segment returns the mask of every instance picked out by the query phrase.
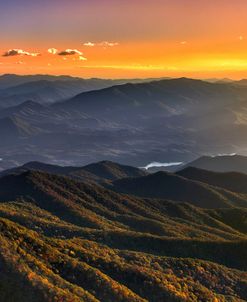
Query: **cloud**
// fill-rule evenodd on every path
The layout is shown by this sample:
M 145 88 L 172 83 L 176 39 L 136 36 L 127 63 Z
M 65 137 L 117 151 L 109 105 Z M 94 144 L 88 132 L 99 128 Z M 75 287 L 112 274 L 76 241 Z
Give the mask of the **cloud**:
M 33 53 L 25 51 L 21 49 L 11 49 L 9 50 L 3 54 L 3 57 L 21 56 L 30 56 L 35 57 L 40 55 L 40 53 Z
M 78 61 L 76 60 L 83 61 L 87 61 L 87 58 L 83 56 L 79 56 L 79 58 L 73 58 L 73 61 Z
M 101 46 L 105 48 L 108 47 L 112 47 L 117 46 L 120 44 L 117 42 L 113 42 L 103 41 L 99 43 L 89 42 L 87 42 L 83 44 L 84 46 L 88 47 Z
M 112 42 L 104 41 L 98 44 L 99 46 L 108 47 L 112 47 L 117 46 L 120 44 L 117 42 Z
M 83 55 L 83 53 L 76 49 L 67 49 L 65 50 L 64 50 L 58 53 L 58 55 L 62 56 L 73 55 Z
M 79 56 L 79 60 L 82 61 L 88 61 L 86 60 L 88 59 L 83 56 Z
M 87 42 L 83 44 L 84 46 L 89 47 L 93 47 L 97 44 L 91 42 Z
M 55 48 L 50 48 L 46 51 L 49 51 L 47 52 L 54 55 L 57 54 L 58 50 Z

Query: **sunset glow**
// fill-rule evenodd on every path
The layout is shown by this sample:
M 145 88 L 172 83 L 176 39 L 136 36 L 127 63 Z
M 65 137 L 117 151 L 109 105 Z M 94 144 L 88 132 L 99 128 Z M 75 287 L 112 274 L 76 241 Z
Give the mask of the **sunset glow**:
M 159 77 L 163 76 L 220 77 L 242 78 L 247 76 L 247 2 L 243 0 L 232 1 L 228 0 L 206 1 L 182 0 L 169 1 L 165 0 L 143 1 L 138 0 L 128 1 L 95 0 L 89 1 L 80 0 L 24 1 L 10 0 L 0 2 L 1 17 L 0 26 L 1 46 L 0 73 L 34 74 L 39 73 L 58 74 L 67 74 L 83 77 L 121 78 L 126 77 Z

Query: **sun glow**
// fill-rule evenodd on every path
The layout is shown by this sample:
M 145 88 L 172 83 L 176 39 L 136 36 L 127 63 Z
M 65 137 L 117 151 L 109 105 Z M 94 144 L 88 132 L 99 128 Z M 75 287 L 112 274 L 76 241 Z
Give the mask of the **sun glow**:
M 196 1 L 188 0 L 163 1 L 157 0 L 152 2 L 144 0 L 140 6 L 139 0 L 127 1 L 116 1 L 108 0 L 101 2 L 95 0 L 91 2 L 71 0 L 69 5 L 67 1 L 45 1 L 32 2 L 28 0 L 24 0 L 28 5 L 19 8 L 17 13 L 16 6 L 9 3 L 0 3 L 1 12 L 4 12 L 0 22 L 1 46 L 0 73 L 37 73 L 68 74 L 84 77 L 122 77 L 191 76 L 198 77 L 203 75 L 208 77 L 220 75 L 236 78 L 247 76 L 247 20 L 247 2 L 242 0 L 230 1 L 219 0 L 213 4 L 205 0 Z M 26 19 L 27 11 L 30 17 Z

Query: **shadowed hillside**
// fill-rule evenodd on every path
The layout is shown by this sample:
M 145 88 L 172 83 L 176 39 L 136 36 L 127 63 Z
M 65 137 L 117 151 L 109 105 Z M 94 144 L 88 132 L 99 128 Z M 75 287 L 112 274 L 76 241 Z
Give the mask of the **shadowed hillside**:
M 198 181 L 219 187 L 224 188 L 231 191 L 241 193 L 247 193 L 247 175 L 243 173 L 235 172 L 215 172 L 192 167 L 188 167 L 176 173 L 176 174 L 184 177 L 190 179 Z
M 84 181 L 97 182 L 105 182 L 111 180 L 116 180 L 121 178 L 130 177 L 135 177 L 147 175 L 145 171 L 134 167 L 123 165 L 116 163 L 108 161 L 100 161 L 102 162 L 95 163 L 82 167 L 62 166 L 47 164 L 40 162 L 31 162 L 27 163 L 22 166 L 4 171 L 0 173 L 0 176 L 3 176 L 11 174 L 20 174 L 26 171 L 40 171 L 60 175 L 67 176 L 75 179 L 79 179 Z
M 241 206 L 246 207 L 246 196 L 232 192 L 206 184 L 197 181 L 191 180 L 175 174 L 164 172 L 158 172 L 156 173 L 141 177 L 121 179 L 113 182 L 112 187 L 115 191 L 147 198 L 163 198 L 178 201 L 190 202 L 197 206 L 208 208 L 220 208 L 236 206 Z
M 98 163 L 88 165 L 84 167 L 83 166 L 83 171 L 86 171 L 92 174 L 96 175 L 100 178 L 108 180 L 114 180 L 123 178 L 128 177 L 134 177 L 143 176 L 148 174 L 140 169 L 134 167 L 123 165 L 108 161 L 103 161 Z

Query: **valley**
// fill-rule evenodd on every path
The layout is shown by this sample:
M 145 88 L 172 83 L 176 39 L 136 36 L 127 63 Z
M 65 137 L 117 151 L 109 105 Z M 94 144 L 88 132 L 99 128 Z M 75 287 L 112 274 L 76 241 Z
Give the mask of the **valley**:
M 0 156 L 4 159 L 1 163 L 4 169 L 20 165 L 30 161 L 41 161 L 53 164 L 70 165 L 79 166 L 102 160 L 109 160 L 140 167 L 144 166 L 151 162 L 189 162 L 203 155 L 211 155 L 225 153 L 231 153 L 246 154 L 246 147 L 243 138 L 246 132 L 245 113 L 247 86 L 233 82 L 229 83 L 211 83 L 204 81 L 184 78 L 176 79 L 164 79 L 141 83 L 131 82 L 126 84 L 116 85 L 112 82 L 113 86 L 88 92 L 84 92 L 65 100 L 61 97 L 57 100 L 55 93 L 52 98 L 52 102 L 37 101 L 37 95 L 42 88 L 38 79 L 27 82 L 35 85 L 27 99 L 26 95 L 22 102 L 13 106 L 11 101 L 0 112 L 0 125 L 1 137 Z M 82 83 L 77 79 L 69 78 L 61 79 L 73 95 L 73 81 Z M 46 80 L 55 89 L 58 79 Z M 4 103 L 5 99 L 0 97 L 0 105 Z M 4 80 L 4 75 L 0 82 Z

